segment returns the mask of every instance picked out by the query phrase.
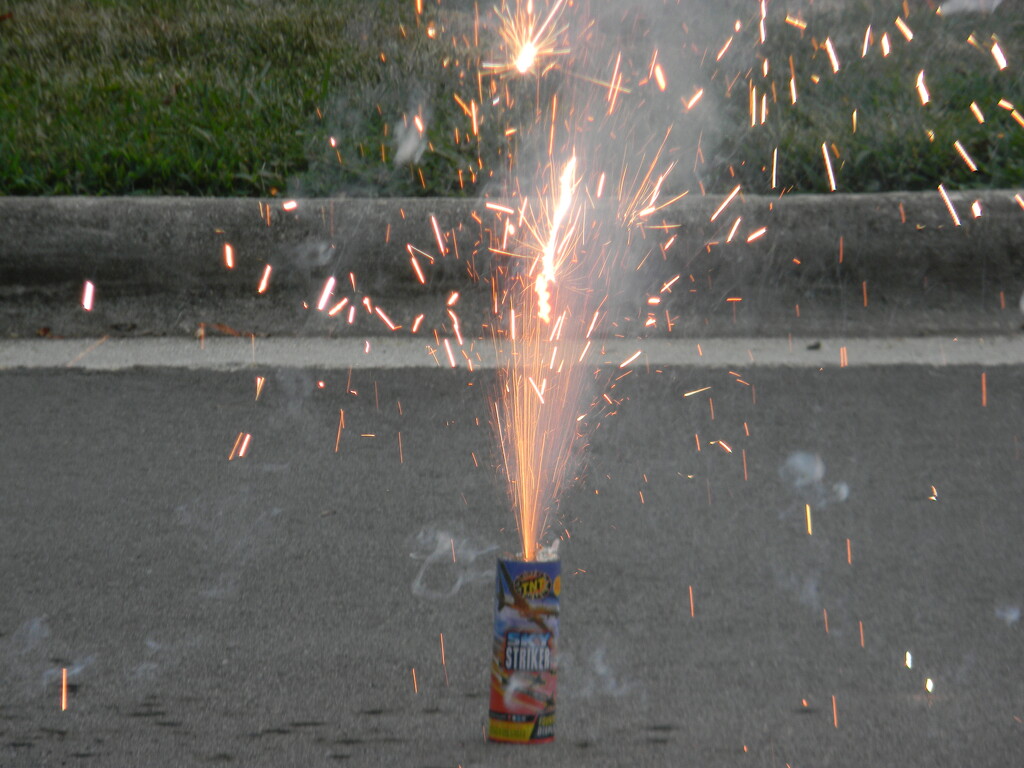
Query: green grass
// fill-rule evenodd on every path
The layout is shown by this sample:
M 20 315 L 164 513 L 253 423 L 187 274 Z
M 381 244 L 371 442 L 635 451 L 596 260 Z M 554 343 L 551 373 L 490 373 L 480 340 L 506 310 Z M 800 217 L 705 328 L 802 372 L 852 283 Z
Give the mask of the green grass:
M 0 194 L 349 195 L 442 195 L 475 193 L 508 163 L 505 126 L 525 124 L 532 114 L 482 107 L 479 137 L 454 97 L 479 101 L 479 61 L 495 47 L 484 24 L 476 44 L 472 0 L 427 0 L 427 15 L 418 19 L 410 0 L 0 0 L 0 61 Z M 748 191 L 770 192 L 771 157 L 779 147 L 778 187 L 806 193 L 828 189 L 820 145 L 835 145 L 834 167 L 840 191 L 1024 185 L 1024 130 L 997 101 L 1005 99 L 1024 109 L 1024 21 L 1019 13 L 941 18 L 927 12 L 925 0 L 910 3 L 915 40 L 908 44 L 892 24 L 900 4 L 875 0 L 845 4 L 841 14 L 814 14 L 803 32 L 772 14 L 765 46 L 757 45 L 757 20 L 748 16 L 729 53 L 716 65 L 715 53 L 731 32 L 731 17 L 690 24 L 690 34 L 650 27 L 687 52 L 685 75 L 670 82 L 686 96 L 699 84 L 707 89 L 697 180 L 710 192 L 724 192 L 741 182 Z M 395 162 L 403 134 L 418 113 L 426 125 L 423 153 Z M 748 82 L 752 79 L 761 92 L 776 90 L 765 125 L 750 126 Z M 893 42 L 893 55 L 859 57 L 864 31 L 868 23 Z M 999 72 L 988 49 L 996 32 L 1011 65 Z M 922 107 L 913 84 L 923 68 L 933 102 Z M 843 64 L 835 75 L 821 44 L 830 36 Z M 959 139 L 980 167 L 972 174 L 952 147 Z M 789 105 L 789 56 L 793 57 L 800 99 Z M 973 100 L 985 112 L 986 124 L 978 124 L 968 107 Z M 763 57 L 771 63 L 768 78 L 760 76 Z M 982 51 L 965 42 L 973 31 Z

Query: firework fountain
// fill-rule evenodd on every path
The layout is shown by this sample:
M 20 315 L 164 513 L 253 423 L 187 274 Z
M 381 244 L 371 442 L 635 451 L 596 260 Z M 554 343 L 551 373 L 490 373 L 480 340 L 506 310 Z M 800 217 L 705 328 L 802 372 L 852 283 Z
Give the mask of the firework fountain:
M 644 73 L 622 50 L 613 50 L 593 23 L 587 4 L 568 5 L 559 0 L 542 9 L 528 0 L 501 14 L 503 49 L 497 62 L 484 65 L 501 76 L 496 99 L 533 98 L 535 123 L 510 132 L 516 139 L 504 203 L 490 206 L 499 220 L 492 250 L 498 258 L 493 282 L 494 338 L 499 371 L 492 415 L 519 538 L 517 555 L 498 562 L 489 736 L 500 741 L 537 742 L 553 738 L 560 583 L 555 522 L 560 498 L 579 470 L 588 424 L 608 401 L 593 397 L 601 377 L 595 377 L 591 357 L 622 297 L 622 276 L 634 272 L 645 250 L 637 246 L 653 216 L 673 199 L 661 194 L 672 163 L 664 162 L 669 126 L 656 143 L 657 120 L 638 122 L 631 119 L 649 84 L 664 91 L 664 73 L 655 55 Z M 636 147 L 641 147 L 639 165 L 630 165 Z

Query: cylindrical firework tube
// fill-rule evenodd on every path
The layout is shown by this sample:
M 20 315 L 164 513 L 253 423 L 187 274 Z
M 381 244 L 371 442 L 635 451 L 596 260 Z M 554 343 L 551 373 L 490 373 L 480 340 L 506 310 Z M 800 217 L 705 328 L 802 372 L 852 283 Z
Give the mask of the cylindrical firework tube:
M 488 736 L 493 741 L 529 744 L 551 741 L 554 737 L 560 581 L 560 564 L 558 560 L 532 562 L 500 559 L 497 564 L 497 575 Z

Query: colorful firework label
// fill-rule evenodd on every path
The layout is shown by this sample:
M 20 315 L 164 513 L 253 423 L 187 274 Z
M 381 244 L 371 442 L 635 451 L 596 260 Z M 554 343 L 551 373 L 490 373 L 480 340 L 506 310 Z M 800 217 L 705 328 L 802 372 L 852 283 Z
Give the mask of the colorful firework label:
M 488 736 L 493 741 L 517 743 L 541 743 L 554 739 L 555 702 L 557 677 L 557 649 L 560 582 L 560 562 L 556 560 L 541 562 L 498 560 Z

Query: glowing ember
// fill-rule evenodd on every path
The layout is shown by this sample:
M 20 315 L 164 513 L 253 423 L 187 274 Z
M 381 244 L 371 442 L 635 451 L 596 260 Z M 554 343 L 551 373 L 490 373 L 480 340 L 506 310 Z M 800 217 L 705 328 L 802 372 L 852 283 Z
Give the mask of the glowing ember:
M 90 281 L 86 281 L 84 284 L 82 298 L 81 302 L 82 306 L 85 311 L 90 311 L 93 309 L 93 305 L 95 290 L 94 284 Z

